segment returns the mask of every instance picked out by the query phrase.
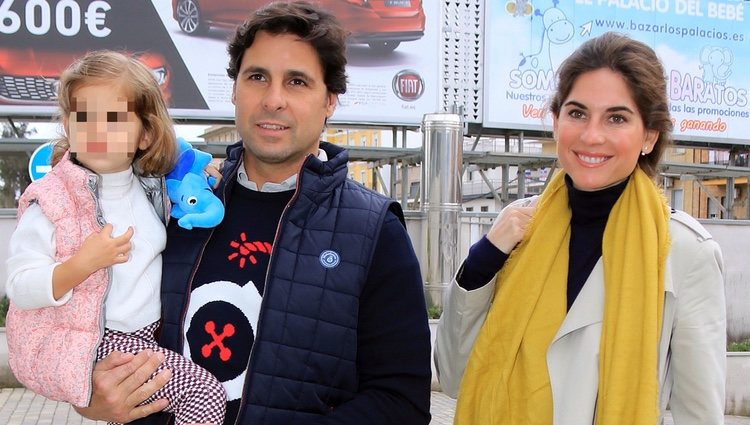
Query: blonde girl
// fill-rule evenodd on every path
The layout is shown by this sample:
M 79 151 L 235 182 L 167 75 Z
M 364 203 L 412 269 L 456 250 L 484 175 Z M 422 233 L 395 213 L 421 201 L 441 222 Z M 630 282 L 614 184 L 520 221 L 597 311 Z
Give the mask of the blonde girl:
M 60 117 L 65 134 L 56 143 L 51 172 L 28 187 L 19 202 L 17 227 L 9 242 L 7 293 L 11 301 L 7 322 L 10 367 L 21 383 L 41 395 L 85 408 L 91 401 L 93 364 L 114 351 L 129 353 L 151 350 L 166 356 L 161 368 L 170 368 L 172 376 L 168 385 L 145 402 L 166 398 L 178 424 L 201 423 L 222 424 L 226 399 L 220 383 L 210 373 L 179 355 L 158 347 L 154 335 L 160 320 L 161 253 L 166 245 L 165 224 L 170 212 L 163 177 L 174 165 L 176 145 L 171 121 L 157 83 L 151 71 L 133 56 L 111 51 L 94 51 L 75 61 L 60 77 L 59 101 Z

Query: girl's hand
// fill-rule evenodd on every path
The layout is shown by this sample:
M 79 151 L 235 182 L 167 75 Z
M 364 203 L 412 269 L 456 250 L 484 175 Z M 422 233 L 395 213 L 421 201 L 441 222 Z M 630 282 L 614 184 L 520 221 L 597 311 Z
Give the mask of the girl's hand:
M 54 268 L 52 278 L 53 297 L 58 300 L 93 273 L 100 269 L 128 261 L 131 248 L 130 240 L 135 232 L 131 226 L 125 233 L 116 237 L 112 237 L 113 226 L 107 223 L 101 231 L 90 234 L 84 241 L 78 252 L 70 258 Z
M 128 262 L 130 250 L 132 246 L 130 241 L 134 233 L 134 229 L 130 226 L 122 235 L 115 237 L 112 236 L 113 228 L 112 224 L 107 223 L 100 232 L 91 234 L 86 238 L 77 254 L 75 256 L 80 263 L 87 265 L 91 268 L 91 273 L 97 270 L 117 264 Z
M 509 254 L 512 250 L 522 239 L 527 229 L 529 223 L 536 209 L 535 202 L 532 206 L 515 206 L 507 208 L 500 213 L 491 228 L 487 235 L 488 240 L 504 253 Z

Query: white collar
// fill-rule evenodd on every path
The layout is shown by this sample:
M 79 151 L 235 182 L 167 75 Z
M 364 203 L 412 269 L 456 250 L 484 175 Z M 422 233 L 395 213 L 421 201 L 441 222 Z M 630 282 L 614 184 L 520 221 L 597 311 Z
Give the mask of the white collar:
M 245 170 L 244 163 L 244 159 L 243 159 L 238 169 L 237 176 L 237 182 L 241 185 L 251 190 L 263 192 L 280 192 L 284 191 L 295 190 L 298 176 L 298 174 L 295 174 L 289 177 L 285 180 L 279 183 L 269 182 L 264 183 L 263 187 L 259 190 L 256 183 L 249 179 Z M 327 153 L 323 149 L 319 149 L 317 158 L 322 162 L 326 162 L 328 159 Z
M 130 167 L 123 171 L 110 173 L 100 174 L 99 195 L 100 199 L 114 199 L 123 197 L 129 192 L 134 179 L 134 175 L 132 167 Z

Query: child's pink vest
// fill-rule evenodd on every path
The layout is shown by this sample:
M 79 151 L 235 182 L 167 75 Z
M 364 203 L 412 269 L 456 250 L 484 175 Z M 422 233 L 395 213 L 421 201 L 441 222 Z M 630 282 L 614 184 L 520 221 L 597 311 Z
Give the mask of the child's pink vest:
M 73 297 L 63 306 L 28 310 L 16 309 L 12 302 L 7 315 L 6 328 L 10 366 L 17 379 L 26 387 L 39 394 L 54 400 L 62 400 L 77 406 L 86 406 L 90 403 L 92 373 L 97 347 L 103 334 L 104 320 L 103 316 L 104 301 L 109 281 L 109 269 L 100 269 L 73 289 Z M 66 155 L 44 178 L 32 183 L 20 198 L 18 212 L 19 219 L 30 203 L 37 203 L 55 227 L 56 262 L 63 262 L 76 253 L 88 235 L 101 229 L 102 225 L 97 222 L 97 205 L 95 200 L 96 176 L 73 164 Z

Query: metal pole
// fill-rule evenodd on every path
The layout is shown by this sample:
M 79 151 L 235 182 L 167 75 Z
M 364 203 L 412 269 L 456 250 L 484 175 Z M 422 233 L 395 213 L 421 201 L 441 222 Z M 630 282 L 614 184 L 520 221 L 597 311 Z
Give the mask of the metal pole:
M 427 229 L 422 233 L 426 239 L 425 289 L 428 304 L 442 305 L 442 296 L 444 289 L 451 281 L 459 265 L 458 251 L 459 215 L 462 209 L 461 182 L 463 144 L 462 123 L 459 114 L 438 113 L 425 115 L 422 122 L 423 145 L 423 179 L 422 204 L 427 218 L 426 223 Z
M 396 159 L 390 160 L 390 187 L 389 191 L 391 199 L 396 199 L 397 188 L 398 180 L 397 165 L 398 163 Z M 398 132 L 396 127 L 392 127 L 392 147 L 397 147 L 398 137 Z
M 734 219 L 734 210 L 733 206 L 736 192 L 735 191 L 735 177 L 726 177 L 726 187 L 725 202 L 726 216 L 723 218 L 730 219 Z
M 410 189 L 409 174 L 409 168 L 406 161 L 402 160 L 400 164 L 401 170 L 401 205 L 404 210 L 409 209 L 408 202 L 409 193 Z M 401 147 L 406 149 L 407 143 L 407 131 L 405 127 L 402 127 L 401 136 Z
M 502 167 L 502 182 L 501 197 L 502 201 L 499 208 L 504 208 L 509 202 L 509 182 L 510 178 L 509 169 L 509 165 L 505 164 Z M 504 141 L 505 143 L 505 148 L 504 152 L 510 152 L 510 136 L 506 132 Z

